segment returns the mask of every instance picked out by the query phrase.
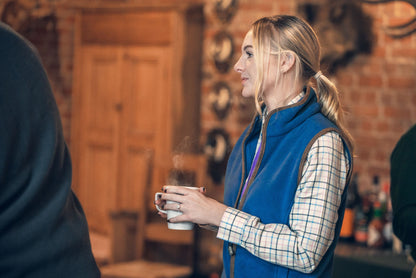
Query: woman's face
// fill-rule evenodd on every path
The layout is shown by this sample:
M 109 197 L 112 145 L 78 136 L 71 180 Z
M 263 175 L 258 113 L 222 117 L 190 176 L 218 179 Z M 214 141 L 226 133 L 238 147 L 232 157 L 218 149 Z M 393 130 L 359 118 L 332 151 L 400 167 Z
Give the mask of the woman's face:
M 257 72 L 256 63 L 256 57 L 254 57 L 253 40 L 253 34 L 250 30 L 246 35 L 243 42 L 242 47 L 242 52 L 241 56 L 235 65 L 234 70 L 240 74 L 243 87 L 242 94 L 245 97 L 251 97 L 255 96 L 255 81 Z M 263 80 L 263 96 L 267 97 L 271 91 L 275 90 L 276 71 L 277 63 L 275 57 L 270 56 L 268 60 L 268 64 L 267 68 L 268 70 L 265 74 L 265 80 Z
M 239 59 L 235 65 L 233 69 L 241 75 L 241 81 L 243 86 L 242 95 L 245 97 L 255 97 L 255 90 L 254 86 L 257 71 L 256 67 L 256 63 L 253 54 L 254 54 L 253 43 L 253 35 L 251 30 L 246 35 L 243 42 L 242 47 L 242 53 Z

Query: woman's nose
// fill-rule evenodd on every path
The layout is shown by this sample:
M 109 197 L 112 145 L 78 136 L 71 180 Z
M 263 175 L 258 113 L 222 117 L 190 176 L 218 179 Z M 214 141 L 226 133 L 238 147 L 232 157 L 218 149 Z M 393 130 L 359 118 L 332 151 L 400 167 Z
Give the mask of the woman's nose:
M 234 70 L 239 73 L 241 73 L 243 70 L 241 61 L 241 57 L 240 57 L 234 66 Z

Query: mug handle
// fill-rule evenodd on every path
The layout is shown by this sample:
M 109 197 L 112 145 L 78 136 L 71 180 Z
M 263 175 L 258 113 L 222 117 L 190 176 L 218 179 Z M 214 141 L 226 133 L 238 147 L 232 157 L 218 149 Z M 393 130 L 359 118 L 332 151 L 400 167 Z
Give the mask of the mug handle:
M 157 210 L 163 213 L 167 214 L 167 211 L 162 209 L 157 205 L 154 206 L 158 209 Z M 159 200 L 158 199 L 158 196 L 164 194 L 160 192 L 157 192 L 155 195 L 155 201 Z

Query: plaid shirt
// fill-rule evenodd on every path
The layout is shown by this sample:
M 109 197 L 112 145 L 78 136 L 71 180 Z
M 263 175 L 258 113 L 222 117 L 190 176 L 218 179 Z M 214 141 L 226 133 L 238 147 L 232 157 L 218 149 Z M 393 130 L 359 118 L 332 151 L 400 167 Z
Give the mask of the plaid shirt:
M 338 216 L 337 211 L 341 202 L 341 198 L 346 182 L 347 173 L 349 167 L 342 140 L 336 132 L 328 132 L 317 139 L 309 151 L 307 160 L 303 168 L 301 180 L 296 192 L 293 206 L 289 218 L 289 225 L 276 223 L 266 224 L 261 223 L 261 219 L 231 207 L 227 208 L 222 218 L 217 234 L 217 238 L 239 245 L 263 260 L 303 272 L 312 272 L 317 266 L 334 239 L 334 232 Z M 300 93 L 290 104 L 298 101 L 305 95 Z

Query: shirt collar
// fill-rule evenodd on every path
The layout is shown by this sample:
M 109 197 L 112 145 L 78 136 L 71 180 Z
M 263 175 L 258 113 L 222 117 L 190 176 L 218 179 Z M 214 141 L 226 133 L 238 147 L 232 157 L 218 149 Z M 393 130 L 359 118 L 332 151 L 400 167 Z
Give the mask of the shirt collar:
M 305 90 L 303 90 L 303 91 L 293 98 L 288 104 L 289 105 L 295 104 L 296 103 L 300 101 L 305 95 Z
M 292 99 L 287 105 L 291 105 L 296 103 L 300 101 L 305 95 L 306 94 L 305 90 L 302 90 L 299 94 Z M 264 120 L 264 118 L 269 114 L 268 109 L 263 109 L 262 118 L 263 122 Z

